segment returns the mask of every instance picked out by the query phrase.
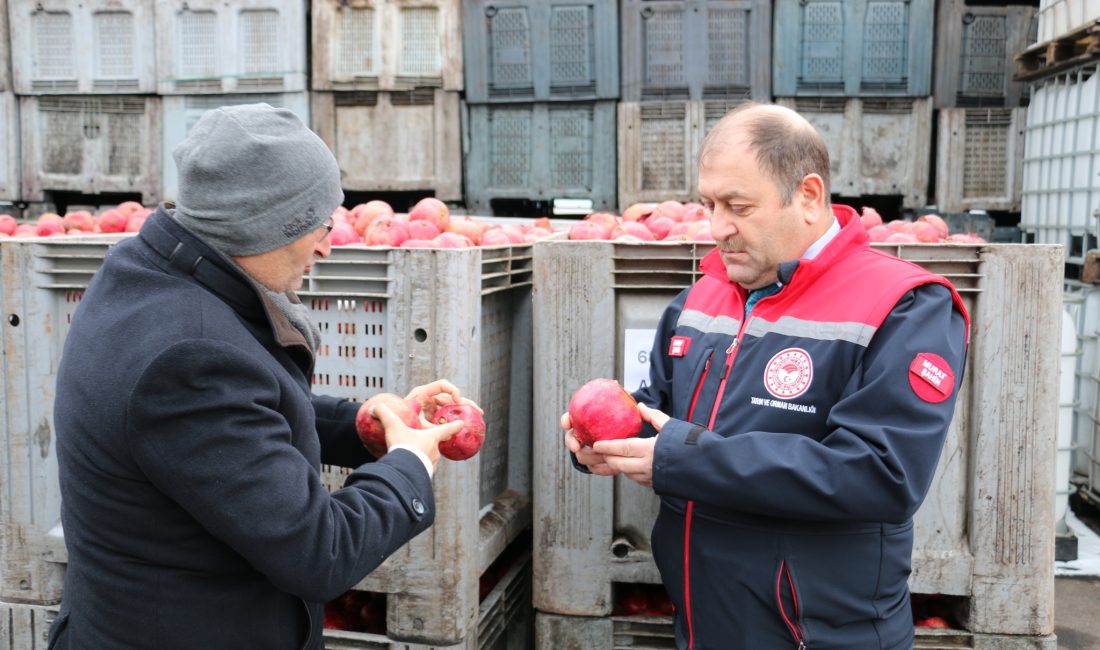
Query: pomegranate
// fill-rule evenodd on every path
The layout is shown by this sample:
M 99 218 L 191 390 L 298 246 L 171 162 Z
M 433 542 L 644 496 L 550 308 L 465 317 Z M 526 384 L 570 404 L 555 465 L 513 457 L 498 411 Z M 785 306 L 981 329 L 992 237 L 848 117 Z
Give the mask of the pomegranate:
M 407 400 L 395 394 L 389 393 L 379 393 L 367 399 L 359 408 L 355 422 L 358 435 L 369 453 L 379 459 L 388 452 L 388 446 L 385 439 L 385 431 L 380 420 L 370 414 L 371 409 L 377 404 L 384 404 L 388 407 L 407 425 L 412 428 L 420 428 L 420 421 L 421 405 L 414 400 Z
M 439 448 L 440 454 L 449 459 L 458 461 L 467 459 L 477 454 L 484 442 L 486 426 L 483 416 L 475 407 L 465 404 L 443 406 L 437 409 L 433 418 L 436 424 L 443 424 L 457 420 L 461 420 L 464 426 L 449 439 L 440 443 Z
M 595 441 L 635 437 L 641 432 L 642 420 L 635 399 L 615 380 L 603 378 L 596 378 L 582 385 L 571 397 L 568 409 L 573 429 L 573 433 L 583 446 L 591 446 Z

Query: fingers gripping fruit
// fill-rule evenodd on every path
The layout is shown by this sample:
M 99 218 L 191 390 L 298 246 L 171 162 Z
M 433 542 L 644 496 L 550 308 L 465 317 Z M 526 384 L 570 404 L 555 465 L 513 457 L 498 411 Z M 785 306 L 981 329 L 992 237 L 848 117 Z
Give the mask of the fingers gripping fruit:
M 379 393 L 366 400 L 360 407 L 356 417 L 356 429 L 360 439 L 368 451 L 376 458 L 380 458 L 387 453 L 388 447 L 385 438 L 385 430 L 380 421 L 370 414 L 374 405 L 381 403 L 389 407 L 407 425 L 412 428 L 420 428 L 420 421 L 421 405 L 414 400 L 407 400 L 395 394 L 389 393 Z
M 641 432 L 642 420 L 635 400 L 616 380 L 597 378 L 586 383 L 575 392 L 570 400 L 568 409 L 573 429 L 573 433 L 582 444 L 588 446 L 599 440 L 619 439 L 637 436 Z
M 442 406 L 437 410 L 433 419 L 436 424 L 443 424 L 460 419 L 464 424 L 463 428 L 449 439 L 439 444 L 439 450 L 441 455 L 451 460 L 465 460 L 477 454 L 484 442 L 486 426 L 483 416 L 475 407 L 464 404 Z

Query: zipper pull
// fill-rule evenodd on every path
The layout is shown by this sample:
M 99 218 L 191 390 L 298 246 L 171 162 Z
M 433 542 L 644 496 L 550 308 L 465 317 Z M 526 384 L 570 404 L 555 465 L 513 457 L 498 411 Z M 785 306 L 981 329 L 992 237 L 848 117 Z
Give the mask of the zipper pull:
M 805 643 L 801 641 L 800 641 L 798 646 L 798 650 L 806 650 L 807 647 Z
M 733 341 L 726 351 L 727 356 L 732 355 L 739 342 L 739 339 L 735 337 Z

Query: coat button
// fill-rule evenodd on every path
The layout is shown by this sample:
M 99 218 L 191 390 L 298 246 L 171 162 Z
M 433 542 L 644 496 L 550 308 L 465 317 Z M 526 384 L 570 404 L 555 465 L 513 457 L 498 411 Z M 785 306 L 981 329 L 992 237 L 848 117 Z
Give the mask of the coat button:
M 418 498 L 413 498 L 411 503 L 413 511 L 418 515 L 424 514 L 425 508 L 423 502 Z

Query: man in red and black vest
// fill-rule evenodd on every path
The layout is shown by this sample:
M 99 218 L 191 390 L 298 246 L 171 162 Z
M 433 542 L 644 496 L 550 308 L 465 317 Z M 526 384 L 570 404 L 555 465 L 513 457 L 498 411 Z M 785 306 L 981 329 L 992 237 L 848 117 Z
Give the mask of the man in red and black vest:
M 911 565 L 914 515 L 930 487 L 961 383 L 968 338 L 968 315 L 957 292 L 943 278 L 872 248 L 855 211 L 829 201 L 829 157 L 821 136 L 798 113 L 773 105 L 747 104 L 726 115 L 708 135 L 700 151 L 699 192 L 708 208 L 717 248 L 702 261 L 703 277 L 671 302 L 662 317 L 653 350 L 649 386 L 636 393 L 646 425 L 641 438 L 600 442 L 582 449 L 563 417 L 567 445 L 582 467 L 601 475 L 623 474 L 657 492 L 662 506 L 652 533 L 653 555 L 676 609 L 677 647 L 734 650 L 809 648 L 816 650 L 900 649 L 913 647 L 913 626 L 907 583 Z

